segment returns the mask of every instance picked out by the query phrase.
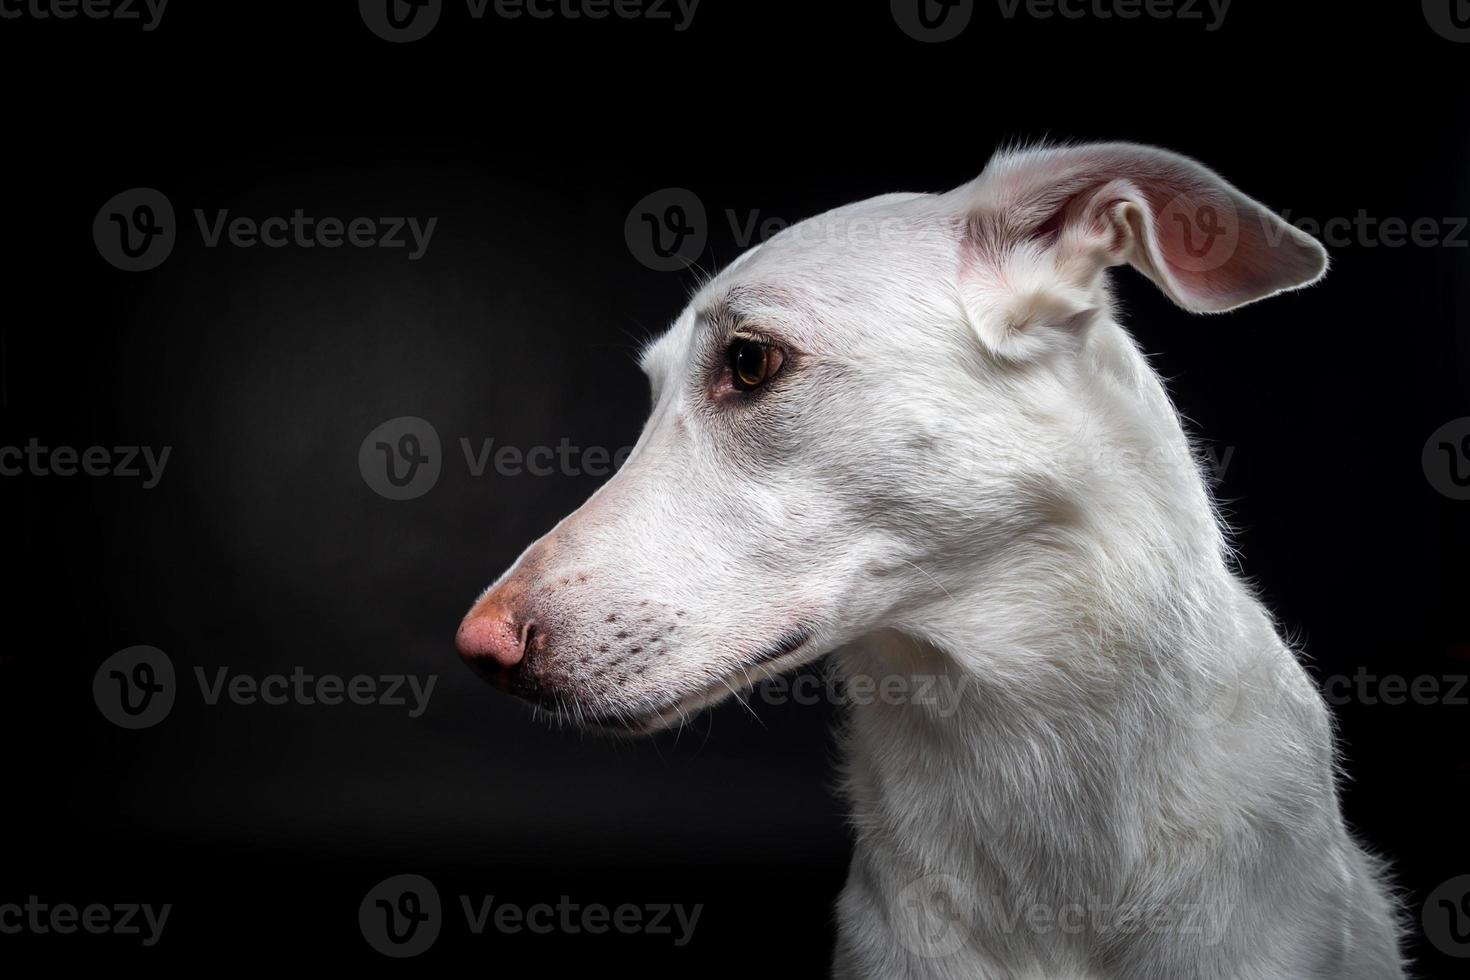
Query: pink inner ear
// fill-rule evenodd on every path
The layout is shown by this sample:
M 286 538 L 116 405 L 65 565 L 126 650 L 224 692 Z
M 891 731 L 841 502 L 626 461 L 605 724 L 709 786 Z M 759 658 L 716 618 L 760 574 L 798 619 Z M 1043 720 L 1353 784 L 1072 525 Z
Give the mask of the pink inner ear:
M 1286 223 L 1263 206 L 1222 182 L 1189 188 L 1166 197 L 1155 188 L 1156 199 L 1150 202 L 1155 248 L 1165 267 L 1159 270 L 1170 282 L 1161 284 L 1186 308 L 1202 312 L 1224 311 L 1317 280 L 1326 269 L 1326 254 L 1316 241 Z
M 1129 226 L 1134 246 L 1126 258 L 1183 307 L 1198 312 L 1219 312 L 1315 281 L 1326 269 L 1326 254 L 1318 243 L 1196 162 L 1162 150 L 1130 144 L 1105 144 L 1072 148 L 1031 150 L 996 159 L 977 182 L 984 194 L 1001 206 L 990 214 L 1000 222 L 987 237 L 1015 242 L 1018 234 L 1048 247 L 1074 234 L 1085 241 L 1116 228 L 1114 213 L 1119 204 L 1133 204 L 1136 210 Z M 1119 241 L 1098 242 L 1115 261 L 1124 261 Z

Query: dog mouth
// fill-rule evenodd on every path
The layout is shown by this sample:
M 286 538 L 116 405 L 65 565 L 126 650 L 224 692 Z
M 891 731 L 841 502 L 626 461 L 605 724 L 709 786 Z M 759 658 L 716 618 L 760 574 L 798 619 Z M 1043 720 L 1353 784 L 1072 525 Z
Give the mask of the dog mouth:
M 631 711 L 626 709 L 591 713 L 584 717 L 584 723 L 591 728 L 613 734 L 628 735 L 647 735 L 687 721 L 701 711 L 731 696 L 736 697 L 755 686 L 761 679 L 779 674 L 797 665 L 798 656 L 807 646 L 813 635 L 809 629 L 799 627 L 788 631 L 754 657 L 723 673 L 716 675 L 704 686 L 687 691 L 651 706 L 641 706 Z

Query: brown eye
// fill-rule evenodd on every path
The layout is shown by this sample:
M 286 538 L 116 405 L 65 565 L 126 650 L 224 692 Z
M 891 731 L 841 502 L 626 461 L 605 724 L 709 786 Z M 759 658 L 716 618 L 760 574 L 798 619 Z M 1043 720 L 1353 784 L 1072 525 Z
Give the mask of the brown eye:
M 736 339 L 730 348 L 729 355 L 733 378 L 737 388 L 744 390 L 751 390 L 764 384 L 770 377 L 773 372 L 773 359 L 772 349 L 767 345 L 750 339 Z

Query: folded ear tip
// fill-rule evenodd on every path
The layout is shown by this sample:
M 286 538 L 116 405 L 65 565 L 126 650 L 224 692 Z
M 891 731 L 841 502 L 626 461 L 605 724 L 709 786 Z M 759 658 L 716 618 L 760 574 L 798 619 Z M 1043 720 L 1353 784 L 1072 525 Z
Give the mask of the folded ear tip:
M 1076 235 L 1059 234 L 1053 252 L 1089 269 L 1126 261 L 1155 281 L 1180 306 L 1199 313 L 1222 312 L 1315 283 L 1324 277 L 1331 261 L 1321 242 L 1230 184 L 1218 174 L 1193 159 L 1159 147 L 1117 142 L 1075 145 L 1012 147 L 993 157 L 982 176 L 966 187 L 966 207 L 974 212 L 977 197 L 985 198 L 987 213 L 998 214 L 996 239 L 1034 238 L 1036 229 L 1079 227 L 1090 248 L 1076 248 Z M 1099 244 L 1100 208 L 1106 208 L 1105 216 L 1125 215 L 1113 238 Z
M 1314 237 L 1300 229 L 1293 227 L 1291 240 L 1294 247 L 1286 265 L 1293 281 L 1286 289 L 1300 288 L 1314 284 L 1324 278 L 1331 264 L 1330 256 L 1324 245 Z
M 1330 256 L 1324 246 L 1310 235 L 1301 232 L 1299 237 L 1293 236 L 1287 247 L 1280 250 L 1269 265 L 1269 272 L 1255 283 L 1255 287 L 1211 297 L 1201 302 L 1197 299 L 1190 307 L 1194 312 L 1213 313 L 1228 312 L 1281 294 L 1306 288 L 1320 282 L 1325 276 L 1330 265 Z
M 1292 242 L 1298 247 L 1302 263 L 1309 265 L 1316 270 L 1314 281 L 1326 272 L 1330 262 L 1330 255 L 1322 242 L 1312 235 L 1298 227 L 1287 224 Z

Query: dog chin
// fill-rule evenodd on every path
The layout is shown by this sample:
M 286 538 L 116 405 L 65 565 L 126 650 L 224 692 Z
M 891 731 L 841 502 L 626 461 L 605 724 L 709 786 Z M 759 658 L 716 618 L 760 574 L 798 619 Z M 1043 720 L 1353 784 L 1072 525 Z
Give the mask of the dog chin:
M 682 698 L 667 705 L 640 712 L 616 711 L 584 717 L 586 727 L 598 733 L 616 736 L 635 737 L 649 736 L 687 723 L 704 710 L 732 696 L 744 693 L 738 686 L 733 693 L 721 685 L 718 691 L 710 690 Z
M 760 681 L 785 673 L 813 659 L 807 647 L 810 634 L 803 631 L 798 635 L 782 641 L 778 648 L 758 658 L 752 665 L 715 680 L 702 690 L 686 693 L 667 703 L 653 706 L 619 707 L 598 712 L 582 713 L 583 726 L 596 732 L 618 736 L 638 737 L 651 735 L 687 723 L 701 712 L 730 698 L 743 696 Z

